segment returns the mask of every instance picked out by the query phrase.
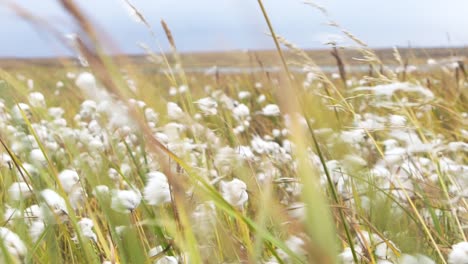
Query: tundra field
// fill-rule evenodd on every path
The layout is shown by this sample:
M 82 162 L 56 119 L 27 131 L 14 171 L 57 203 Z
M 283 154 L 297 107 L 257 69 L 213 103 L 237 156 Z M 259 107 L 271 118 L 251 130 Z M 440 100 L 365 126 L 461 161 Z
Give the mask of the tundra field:
M 290 72 L 290 78 L 255 61 L 264 70 L 222 73 L 216 68 L 190 73 L 157 60 L 140 67 L 136 64 L 74 66 L 71 60 L 62 61 L 63 65 L 28 62 L 6 63 L 0 73 L 0 102 L 1 172 L 2 262 L 25 263 L 336 263 L 466 263 L 468 247 L 466 242 L 468 169 L 467 162 L 467 80 L 464 57 L 417 58 L 428 63 L 411 64 L 410 50 L 404 58 L 395 50 L 395 67 L 379 66 L 377 58 L 362 64 L 370 69 L 366 71 L 323 73 L 305 53 L 297 52 L 288 65 L 301 66 L 301 71 Z
M 149 53 L 144 56 L 104 56 L 84 21 L 79 21 L 89 41 L 75 39 L 81 55 L 80 59 L 0 60 L 0 263 L 299 263 L 468 264 L 468 103 L 467 48 L 441 49 L 392 49 L 373 51 L 349 33 L 344 33 L 359 46 L 352 50 L 337 48 L 319 51 L 303 51 L 271 32 L 278 45 L 276 51 L 191 54 L 177 54 L 173 37 L 163 22 L 173 53 Z M 69 12 L 79 20 L 79 15 Z

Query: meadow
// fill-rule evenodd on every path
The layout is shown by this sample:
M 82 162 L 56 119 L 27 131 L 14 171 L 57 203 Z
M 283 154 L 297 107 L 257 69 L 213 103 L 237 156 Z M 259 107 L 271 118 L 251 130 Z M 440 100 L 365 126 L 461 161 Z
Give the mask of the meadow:
M 467 225 L 468 221 L 468 142 L 468 86 L 466 48 L 442 49 L 390 49 L 374 51 L 344 29 L 342 33 L 357 45 L 352 49 L 342 49 L 332 44 L 328 50 L 304 51 L 269 30 L 278 49 L 273 51 L 193 54 L 179 54 L 168 26 L 162 23 L 173 49 L 170 53 L 149 52 L 142 57 L 106 56 L 95 37 L 96 33 L 72 6 L 70 12 L 84 33 L 74 40 L 82 59 L 8 60 L 0 61 L 0 212 L 2 216 L 0 231 L 0 263 L 369 263 L 442 263 L 457 264 L 468 263 Z

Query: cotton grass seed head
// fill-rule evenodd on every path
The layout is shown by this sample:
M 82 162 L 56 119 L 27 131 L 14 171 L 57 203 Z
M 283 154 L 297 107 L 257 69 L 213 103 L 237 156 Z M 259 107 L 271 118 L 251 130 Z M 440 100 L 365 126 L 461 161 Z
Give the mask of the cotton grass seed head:
M 199 100 L 195 102 L 204 115 L 216 115 L 217 113 L 217 109 L 218 105 L 216 101 L 213 99 L 209 97 L 204 97 L 206 98 L 199 99 Z
M 42 215 L 44 215 L 46 219 L 54 223 L 56 219 L 63 221 L 68 214 L 67 206 L 65 200 L 59 194 L 54 191 L 50 189 L 46 189 L 42 191 L 41 190 L 40 194 L 43 199 L 45 203 L 41 206 L 42 210 Z
M 151 172 L 147 174 L 148 180 L 143 192 L 145 201 L 150 205 L 157 206 L 171 201 L 171 196 L 170 189 L 167 178 L 163 173 L 155 171 L 156 172 Z
M 113 190 L 112 193 L 111 208 L 116 211 L 122 213 L 130 213 L 134 211 L 140 204 L 142 198 L 141 193 L 137 190 Z
M 269 104 L 262 108 L 261 114 L 267 116 L 279 116 L 280 114 L 280 110 L 278 106 L 279 105 L 273 104 Z
M 61 171 L 58 176 L 60 182 L 63 188 L 66 193 L 70 193 L 78 184 L 80 179 L 77 172 L 74 170 L 67 169 L 62 171 Z
M 448 258 L 448 263 L 451 264 L 464 264 L 468 263 L 468 242 L 461 242 L 452 246 L 452 251 L 449 253 Z
M 32 195 L 33 189 L 28 183 L 24 182 L 13 182 L 8 189 L 8 194 L 10 199 L 14 201 L 18 201 L 29 198 Z
M 24 121 L 23 114 L 24 114 L 27 119 L 30 119 L 32 116 L 32 114 L 30 106 L 24 103 L 19 103 L 15 105 L 14 105 L 11 110 L 11 116 L 13 120 L 17 121 L 22 123 Z
M 4 227 L 0 227 L 0 236 L 1 242 L 6 249 L 7 254 L 10 254 L 10 256 L 17 260 L 21 259 L 22 258 L 26 255 L 27 251 L 26 245 L 24 243 L 19 236 L 10 230 Z M 0 251 L 0 260 L 1 260 L 5 261 L 5 257 L 3 251 Z
M 220 184 L 221 194 L 226 201 L 232 205 L 240 209 L 243 209 L 245 204 L 248 200 L 247 185 L 242 181 L 236 178 L 228 182 L 224 181 L 221 181 Z

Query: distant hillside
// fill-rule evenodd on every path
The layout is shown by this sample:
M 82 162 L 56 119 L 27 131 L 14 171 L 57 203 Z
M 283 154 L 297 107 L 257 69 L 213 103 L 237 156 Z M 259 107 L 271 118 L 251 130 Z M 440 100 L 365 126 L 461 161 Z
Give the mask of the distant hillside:
M 216 52 L 184 53 L 181 56 L 184 67 L 236 66 L 240 67 L 247 66 L 267 66 L 278 65 L 278 58 L 277 53 L 273 50 L 255 51 L 238 51 Z M 431 58 L 436 60 L 453 56 L 463 57 L 468 58 L 468 47 L 459 47 L 457 48 L 398 48 L 402 58 L 410 64 L 417 64 L 426 63 L 427 59 Z M 72 66 L 78 62 L 73 58 L 51 58 L 29 59 L 6 58 L 0 59 L 0 67 L 5 68 L 11 68 L 22 67 L 26 65 L 49 67 L 59 67 L 65 65 Z M 334 58 L 330 54 L 331 49 L 322 49 L 320 50 L 306 50 L 306 53 L 319 65 L 325 66 L 335 64 Z M 147 55 L 124 55 L 122 56 L 113 56 L 121 63 L 132 63 L 143 66 L 150 64 Z M 385 64 L 389 65 L 396 64 L 392 49 L 388 48 L 384 49 L 376 49 L 374 50 L 378 56 Z M 346 64 L 359 64 L 359 62 L 353 58 L 361 58 L 359 51 L 346 49 L 341 49 L 340 52 Z M 290 59 L 295 59 L 294 55 L 286 51 L 285 54 Z M 166 54 L 170 62 L 175 62 L 170 54 Z

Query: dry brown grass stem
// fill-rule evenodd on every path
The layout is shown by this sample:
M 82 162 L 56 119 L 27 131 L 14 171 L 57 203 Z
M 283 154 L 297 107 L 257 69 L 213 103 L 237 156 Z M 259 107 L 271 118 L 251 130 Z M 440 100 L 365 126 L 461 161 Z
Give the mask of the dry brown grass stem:
M 161 24 L 168 40 L 171 46 L 174 50 L 177 50 L 176 47 L 175 41 L 171 31 L 167 24 L 164 20 L 161 20 Z
M 331 55 L 335 58 L 339 72 L 340 77 L 342 81 L 344 89 L 345 88 L 347 88 L 347 81 L 345 67 L 343 60 L 341 57 L 337 48 L 336 45 L 334 45 L 331 52 Z

